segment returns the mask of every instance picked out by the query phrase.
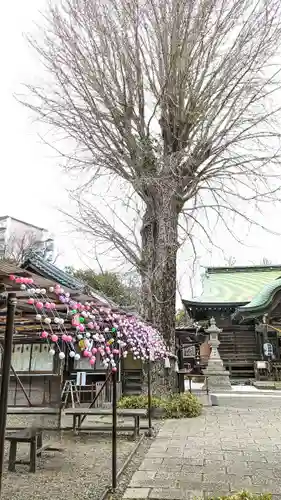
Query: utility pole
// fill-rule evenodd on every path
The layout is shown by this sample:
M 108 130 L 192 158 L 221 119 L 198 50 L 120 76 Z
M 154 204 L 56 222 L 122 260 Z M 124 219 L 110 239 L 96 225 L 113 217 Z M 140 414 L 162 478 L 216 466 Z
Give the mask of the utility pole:
M 7 309 L 6 324 L 4 344 L 4 351 L 2 355 L 1 391 L 0 420 L 0 496 L 1 498 L 4 455 L 4 449 L 6 426 L 7 415 L 8 397 L 11 363 L 13 341 L 14 323 L 15 313 L 17 302 L 15 291 L 8 294 L 7 303 Z

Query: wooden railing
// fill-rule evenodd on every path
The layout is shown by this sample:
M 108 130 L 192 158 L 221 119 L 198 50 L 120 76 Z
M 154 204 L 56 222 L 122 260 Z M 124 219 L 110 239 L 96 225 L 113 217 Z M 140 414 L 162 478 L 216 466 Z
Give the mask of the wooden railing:
M 104 382 L 96 382 L 96 393 L 100 392 L 99 393 L 98 397 L 95 403 L 95 407 L 102 407 L 106 404 L 112 403 L 112 384 L 110 380 L 105 386 L 102 391 L 101 388 Z M 117 401 L 119 400 L 122 394 L 122 386 L 121 382 L 117 382 Z
M 56 407 L 60 405 L 60 387 L 61 381 L 59 375 L 45 374 L 22 374 L 18 378 L 11 373 L 8 396 L 8 406 L 18 406 L 23 407 L 27 406 L 46 407 Z

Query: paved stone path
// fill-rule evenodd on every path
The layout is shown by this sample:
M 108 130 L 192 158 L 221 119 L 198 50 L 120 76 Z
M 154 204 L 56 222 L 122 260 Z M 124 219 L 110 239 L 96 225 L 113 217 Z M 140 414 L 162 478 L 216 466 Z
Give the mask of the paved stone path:
M 273 500 L 281 500 L 281 408 L 259 409 L 241 409 L 218 407 L 206 409 L 201 417 L 194 419 L 170 420 L 166 421 L 151 446 L 139 469 L 133 476 L 129 486 L 125 492 L 124 498 L 131 499 L 148 499 L 177 500 L 192 499 L 196 497 L 205 498 L 209 496 L 228 494 L 246 489 L 252 492 L 260 493 L 267 492 L 273 493 Z

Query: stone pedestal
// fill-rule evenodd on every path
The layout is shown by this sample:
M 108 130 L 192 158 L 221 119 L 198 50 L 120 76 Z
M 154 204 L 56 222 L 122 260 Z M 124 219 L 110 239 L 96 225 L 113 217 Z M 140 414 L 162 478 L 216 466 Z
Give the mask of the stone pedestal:
M 220 342 L 218 339 L 218 335 L 222 330 L 217 327 L 214 318 L 211 318 L 210 323 L 210 327 L 205 331 L 209 336 L 209 343 L 211 350 L 207 368 L 203 372 L 206 377 L 205 388 L 207 384 L 210 392 L 227 392 L 231 391 L 231 385 L 229 377 L 229 372 L 225 370 L 218 349 Z

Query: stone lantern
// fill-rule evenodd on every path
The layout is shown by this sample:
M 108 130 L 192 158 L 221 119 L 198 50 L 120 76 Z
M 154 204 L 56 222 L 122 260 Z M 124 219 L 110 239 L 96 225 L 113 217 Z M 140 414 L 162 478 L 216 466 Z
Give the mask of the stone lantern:
M 218 336 L 223 330 L 217 327 L 214 317 L 210 321 L 210 326 L 204 332 L 209 335 L 209 343 L 211 350 L 207 368 L 203 372 L 206 377 L 205 385 L 209 384 L 208 385 L 209 392 L 226 392 L 231 391 L 231 385 L 229 377 L 229 372 L 224 369 L 223 363 L 218 350 L 220 343 Z

